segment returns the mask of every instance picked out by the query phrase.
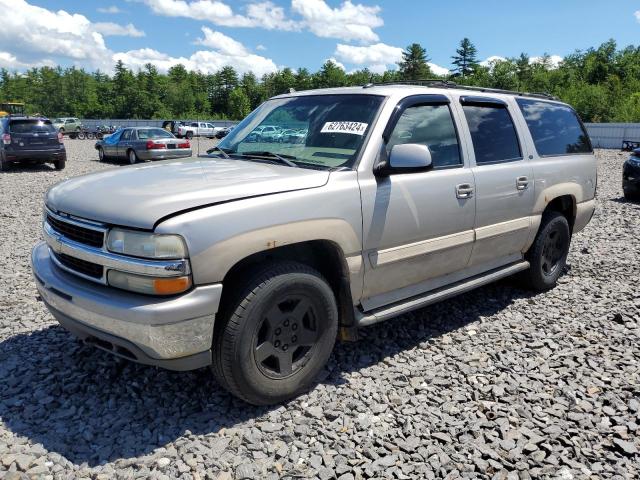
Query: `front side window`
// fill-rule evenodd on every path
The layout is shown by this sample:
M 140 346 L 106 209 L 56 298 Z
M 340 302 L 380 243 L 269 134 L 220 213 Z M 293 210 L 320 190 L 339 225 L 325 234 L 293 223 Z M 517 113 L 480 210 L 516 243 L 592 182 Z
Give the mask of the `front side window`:
M 516 100 L 523 114 L 533 139 L 538 155 L 543 156 L 561 155 L 577 153 L 592 153 L 592 148 L 588 135 L 573 109 L 566 105 L 536 100 L 520 98 Z
M 516 160 L 522 159 L 522 155 L 515 127 L 511 117 L 506 106 L 490 104 L 481 105 L 465 104 L 463 109 L 470 131 L 477 165 Z
M 389 138 L 387 145 L 388 154 L 394 145 L 412 143 L 422 144 L 428 146 L 431 152 L 433 165 L 434 168 L 456 166 L 462 164 L 456 131 L 452 116 L 448 105 L 442 104 L 438 105 L 417 105 L 405 109 L 395 126 Z
M 104 143 L 112 145 L 118 143 L 123 132 L 123 130 L 117 130 L 117 131 L 110 135 L 104 138 Z
M 276 154 L 306 168 L 351 168 L 355 162 L 385 97 L 375 95 L 361 94 L 307 95 L 273 99 L 265 102 L 235 127 L 218 145 L 229 154 L 244 155 L 245 158 L 260 153 Z M 289 129 L 306 133 L 295 136 L 279 136 L 274 133 Z

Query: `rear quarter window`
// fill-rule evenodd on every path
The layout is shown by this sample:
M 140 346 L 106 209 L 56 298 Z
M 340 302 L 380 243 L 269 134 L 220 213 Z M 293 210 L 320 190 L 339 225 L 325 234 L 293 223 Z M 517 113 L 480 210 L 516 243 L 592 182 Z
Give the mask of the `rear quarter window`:
M 538 155 L 543 156 L 589 153 L 593 151 L 587 132 L 573 109 L 566 105 L 559 104 L 536 100 L 518 98 L 516 100 L 522 112 L 533 139 Z

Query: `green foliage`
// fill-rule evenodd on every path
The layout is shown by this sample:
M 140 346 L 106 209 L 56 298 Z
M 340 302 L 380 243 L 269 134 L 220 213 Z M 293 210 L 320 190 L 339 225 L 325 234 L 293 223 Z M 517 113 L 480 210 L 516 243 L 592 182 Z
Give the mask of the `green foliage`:
M 426 51 L 419 43 L 412 43 L 402 54 L 403 60 L 398 63 L 400 76 L 404 80 L 417 80 L 429 78 L 433 75 L 427 63 L 430 60 L 427 56 Z
M 327 60 L 315 74 L 304 68 L 294 70 L 287 68 L 258 78 L 250 72 L 241 76 L 230 66 L 212 74 L 188 71 L 181 65 L 174 66 L 165 74 L 159 73 L 155 65 L 148 64 L 135 73 L 120 62 L 115 65 L 113 76 L 99 71 L 91 73 L 79 68 L 43 67 L 15 73 L 0 68 L 0 101 L 24 101 L 28 112 L 51 116 L 76 116 L 82 118 L 151 118 L 164 119 L 197 118 L 221 118 L 240 119 L 268 98 L 295 90 L 360 85 L 370 83 L 425 79 L 433 76 L 427 63 L 429 59 L 425 50 L 420 44 L 414 43 L 405 50 L 398 69 L 377 73 L 364 69 L 349 73 L 333 61 Z M 640 47 L 630 46 L 619 50 L 613 39 L 597 47 L 567 55 L 558 67 L 553 65 L 548 54 L 533 63 L 527 54 L 482 66 L 477 63 L 475 46 L 465 37 L 452 58 L 456 68 L 455 81 L 462 84 L 534 92 L 548 92 L 571 104 L 586 122 L 640 122 Z
M 472 74 L 478 63 L 477 56 L 477 49 L 469 39 L 465 37 L 460 43 L 459 47 L 456 51 L 456 55 L 452 56 L 452 64 L 456 66 L 455 72 L 464 77 Z

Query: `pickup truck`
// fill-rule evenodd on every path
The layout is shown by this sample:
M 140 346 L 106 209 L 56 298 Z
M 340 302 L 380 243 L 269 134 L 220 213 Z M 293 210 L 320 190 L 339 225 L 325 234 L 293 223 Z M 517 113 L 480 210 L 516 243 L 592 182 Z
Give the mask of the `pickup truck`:
M 194 137 L 201 136 L 211 138 L 215 138 L 218 132 L 224 128 L 222 127 L 215 127 L 212 123 L 204 122 L 187 122 L 179 126 L 177 130 L 178 132 L 176 136 L 179 138 L 185 138 L 190 139 Z
M 124 167 L 66 180 L 47 191 L 44 209 L 44 242 L 36 244 L 30 261 L 41 297 L 59 323 L 87 343 L 121 357 L 174 370 L 210 367 L 221 386 L 253 405 L 280 403 L 310 388 L 332 352 L 335 340 L 355 340 L 360 329 L 517 273 L 533 291 L 553 289 L 566 264 L 571 238 L 587 225 L 595 211 L 596 162 L 587 132 L 573 109 L 548 95 L 456 86 L 449 82 L 427 82 L 424 86 L 404 85 L 365 86 L 289 93 L 264 102 L 204 157 Z M 304 141 L 263 142 L 246 140 L 261 125 L 289 125 L 302 119 L 307 123 Z

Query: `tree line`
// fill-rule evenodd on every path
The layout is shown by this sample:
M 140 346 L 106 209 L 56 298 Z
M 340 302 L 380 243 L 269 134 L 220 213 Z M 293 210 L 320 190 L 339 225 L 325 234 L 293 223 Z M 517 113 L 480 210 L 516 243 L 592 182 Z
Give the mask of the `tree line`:
M 469 39 L 464 38 L 452 57 L 453 72 L 445 77 L 434 75 L 428 64 L 430 60 L 424 47 L 415 43 L 406 48 L 397 69 L 378 73 L 363 69 L 348 73 L 330 59 L 317 71 L 312 73 L 305 68 L 293 69 L 287 68 L 258 78 L 252 73 L 240 74 L 230 65 L 213 74 L 187 70 L 181 65 L 175 65 L 164 75 L 151 63 L 134 72 L 119 61 L 115 66 L 113 75 L 76 68 L 48 67 L 33 68 L 23 72 L 0 71 L 0 101 L 21 101 L 26 103 L 28 112 L 51 116 L 73 116 L 83 118 L 169 119 L 194 118 L 241 119 L 267 98 L 290 91 L 396 81 L 435 78 L 454 81 L 461 84 L 533 92 L 548 92 L 571 104 L 586 122 L 640 122 L 640 47 L 629 46 L 620 50 L 613 39 L 597 47 L 567 55 L 559 65 L 554 65 L 548 54 L 534 61 L 526 54 L 481 65 L 477 57 L 477 49 Z

